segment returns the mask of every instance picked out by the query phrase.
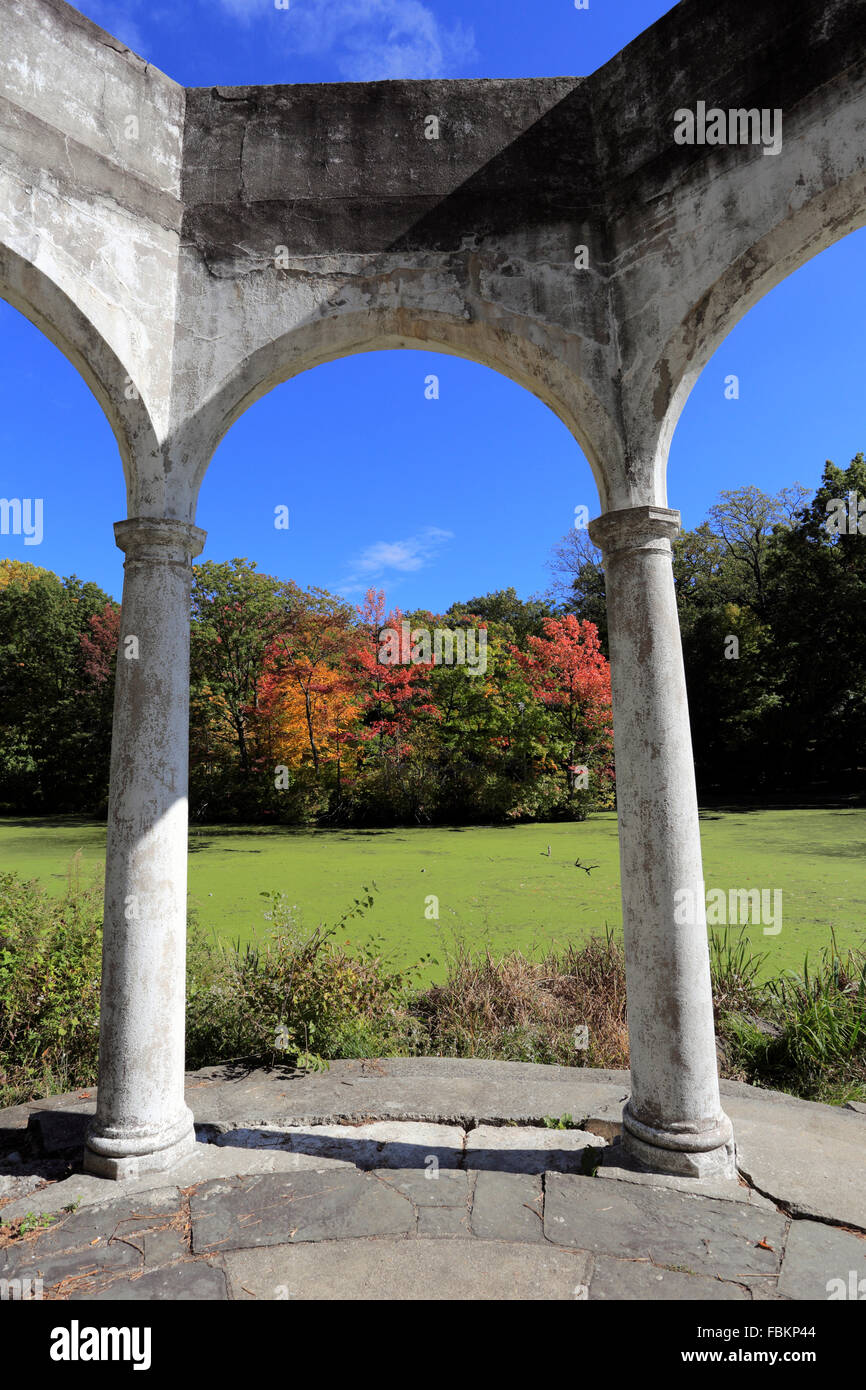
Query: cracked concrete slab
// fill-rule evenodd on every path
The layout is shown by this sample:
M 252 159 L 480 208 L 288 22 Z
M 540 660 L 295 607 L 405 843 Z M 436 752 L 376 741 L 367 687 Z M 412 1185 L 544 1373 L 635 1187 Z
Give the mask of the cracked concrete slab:
M 437 1207 L 459 1207 L 468 1209 L 474 1185 L 474 1176 L 464 1170 L 450 1169 L 425 1165 L 423 1170 L 415 1169 L 399 1171 L 386 1167 L 376 1170 L 380 1180 L 387 1183 L 402 1193 L 418 1208 Z
M 578 1124 L 595 1108 L 628 1094 L 628 1073 L 532 1064 L 437 1058 L 397 1058 L 374 1062 L 356 1061 L 333 1062 L 326 1073 L 302 1075 L 285 1070 L 246 1072 L 224 1067 L 206 1069 L 187 1078 L 186 1098 L 199 1124 L 235 1121 L 241 1113 L 250 1121 L 279 1126 L 396 1119 L 445 1124 L 508 1122 L 540 1125 L 545 1117 L 570 1115 Z
M 866 1118 L 854 1111 L 792 1099 L 762 1098 L 758 1091 L 749 1097 L 732 1097 L 725 1103 L 735 1128 L 739 1169 L 754 1187 L 795 1214 L 813 1217 L 866 1230 L 866 1185 L 863 1174 L 863 1156 L 866 1151 Z
M 121 1238 L 166 1224 L 178 1215 L 181 1207 L 180 1189 L 171 1187 L 150 1192 L 142 1197 L 125 1194 L 119 1198 L 60 1215 L 52 1224 L 38 1230 L 38 1238 L 0 1249 L 0 1267 L 11 1268 L 16 1259 L 29 1258 L 28 1252 L 37 1251 L 40 1257 L 78 1249 L 93 1250 L 115 1238 Z M 7 1207 L 2 1213 L 3 1221 L 9 1220 Z
M 127 1280 L 114 1280 L 101 1290 L 93 1292 L 82 1289 L 69 1294 L 69 1301 L 147 1301 L 151 1300 L 194 1301 L 225 1301 L 228 1296 L 227 1278 L 223 1269 L 208 1261 L 186 1260 L 158 1270 L 147 1271 Z
M 103 1238 L 88 1248 L 54 1253 L 44 1253 L 37 1243 L 24 1251 L 5 1252 L 8 1261 L 0 1265 L 0 1278 L 11 1279 L 28 1277 L 42 1279 L 47 1290 L 67 1281 L 101 1275 L 134 1272 L 142 1267 L 143 1259 L 141 1251 L 128 1242 L 115 1240 L 110 1242 Z
M 471 1236 L 470 1215 L 468 1208 L 446 1207 L 431 1207 L 423 1207 L 418 1213 L 417 1235 L 436 1238 L 455 1237 L 465 1238 Z
M 544 1235 L 553 1242 L 612 1256 L 629 1256 L 690 1273 L 744 1280 L 753 1275 L 779 1274 L 787 1219 L 776 1213 L 741 1204 L 665 1190 L 645 1189 L 630 1184 L 621 1186 L 575 1175 L 548 1174 L 545 1183 Z
M 866 1237 L 810 1220 L 796 1220 L 792 1224 L 786 1245 L 778 1291 L 784 1297 L 797 1299 L 845 1301 L 866 1299 Z
M 477 1176 L 472 1202 L 471 1227 L 473 1234 L 483 1239 L 519 1239 L 537 1243 L 543 1241 L 543 1179 L 541 1174 L 487 1171 L 480 1171 Z
M 526 1173 L 540 1173 L 548 1171 L 583 1172 L 592 1159 L 593 1151 L 604 1149 L 604 1140 L 580 1129 L 562 1130 L 505 1125 L 501 1126 L 478 1126 L 467 1134 L 465 1162 L 467 1168 Z
M 215 1177 L 225 1179 L 248 1174 L 305 1171 L 322 1171 L 334 1166 L 345 1166 L 328 1159 L 271 1149 L 219 1148 L 212 1144 L 198 1143 L 195 1150 L 171 1169 L 171 1177 L 179 1186 L 188 1187 Z M 117 1182 L 78 1170 L 62 1180 L 10 1202 L 0 1210 L 0 1220 L 8 1222 L 32 1212 L 37 1215 L 59 1211 L 72 1202 L 87 1207 L 106 1203 L 117 1191 Z M 123 1181 L 123 1193 L 149 1194 L 160 1182 L 164 1182 L 166 1174 L 157 1173 Z
M 749 1291 L 745 1286 L 706 1276 L 695 1276 L 668 1269 L 661 1269 L 647 1261 L 617 1259 L 605 1256 L 595 1255 L 593 1261 L 588 1296 L 590 1301 L 620 1300 L 665 1301 L 691 1300 L 712 1301 L 749 1301 Z
M 213 1142 L 220 1148 L 245 1148 L 281 1150 L 318 1159 L 323 1158 L 361 1168 L 389 1168 L 406 1169 L 434 1164 L 440 1168 L 456 1168 L 463 1162 L 465 1134 L 459 1127 L 407 1121 L 395 1122 L 391 1121 L 360 1125 L 330 1125 L 287 1127 L 281 1130 L 231 1129 L 219 1135 Z
M 169 1224 L 179 1225 L 182 1217 L 181 1195 L 177 1189 L 170 1188 L 141 1199 L 124 1198 L 64 1215 L 47 1228 L 36 1228 L 31 1234 L 0 1249 L 0 1275 L 4 1278 L 40 1277 L 49 1289 L 70 1280 L 77 1281 L 138 1272 L 147 1262 L 146 1231 L 164 1237 L 173 1237 L 171 1248 L 185 1255 L 189 1250 L 179 1231 L 168 1231 Z M 152 1256 L 159 1260 L 169 1247 L 164 1241 L 151 1247 Z
M 417 1215 L 411 1201 L 391 1186 L 379 1181 L 376 1175 L 345 1169 L 326 1173 L 309 1172 L 254 1176 L 204 1184 L 191 1195 L 190 1210 L 194 1254 L 204 1254 L 247 1247 L 415 1232 Z
M 259 1072 L 230 1076 L 223 1067 L 189 1077 L 188 1096 L 211 1095 L 196 1149 L 166 1174 L 115 1183 L 69 1168 L 79 1161 L 69 1147 L 92 1109 L 93 1097 L 57 1098 L 44 1111 L 32 1104 L 0 1116 L 7 1171 L 28 1180 L 53 1165 L 62 1178 L 4 1204 L 0 1220 L 80 1205 L 48 1229 L 0 1241 L 0 1277 L 46 1277 L 55 1297 L 98 1298 L 460 1297 L 514 1297 L 518 1287 L 529 1297 L 728 1300 L 827 1297 L 827 1281 L 858 1273 L 863 1240 L 851 1232 L 810 1220 L 796 1220 L 743 1182 L 688 1179 L 648 1173 L 623 1156 L 620 1144 L 587 1130 L 509 1124 L 513 1113 L 551 1112 L 537 1098 L 551 1095 L 541 1067 L 407 1058 L 408 1064 L 337 1063 L 324 1091 L 322 1078 Z M 768 1166 L 775 1195 L 846 1210 L 860 1165 L 865 1116 L 724 1082 L 725 1104 L 748 1139 L 746 1163 Z M 365 1104 L 351 1103 L 359 1122 L 281 1125 L 270 1118 L 286 1107 L 286 1087 L 293 1088 L 290 1112 L 333 1112 L 335 1088 L 356 1082 L 367 1067 L 378 1085 L 402 1084 L 407 1119 L 369 1119 Z M 465 1125 L 409 1118 L 440 1107 L 429 1099 L 436 1070 L 443 1112 L 451 1113 L 480 1083 L 490 1066 L 494 1082 L 475 1114 L 494 1111 L 492 1124 L 465 1116 Z M 582 1087 L 602 1102 L 586 1116 L 621 1106 L 624 1077 L 608 1073 Z M 835 1136 L 829 1157 L 848 1164 L 851 1186 L 828 1194 L 828 1169 L 808 1163 L 826 1151 L 826 1135 Z M 478 1246 L 500 1251 L 502 1267 L 487 1263 Z M 498 1087 L 507 1115 L 496 1114 L 489 1095 Z M 428 1291 L 439 1278 L 452 1292 Z M 576 1114 L 573 1089 L 563 1113 Z M 566 1084 L 557 1067 L 552 1087 Z
M 298 1246 L 273 1250 L 247 1250 L 227 1253 L 224 1260 L 235 1299 L 288 1300 L 455 1301 L 570 1300 L 585 1297 L 588 1257 L 583 1253 L 502 1241 L 476 1241 L 456 1238 L 436 1241 L 364 1240 L 345 1245 Z

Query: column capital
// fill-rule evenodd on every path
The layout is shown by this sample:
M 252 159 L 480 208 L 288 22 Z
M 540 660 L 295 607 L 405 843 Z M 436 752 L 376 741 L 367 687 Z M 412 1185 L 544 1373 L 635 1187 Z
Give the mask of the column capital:
M 606 512 L 591 522 L 588 529 L 591 539 L 608 555 L 624 550 L 650 550 L 667 548 L 667 544 L 680 531 L 681 519 L 679 510 L 653 505 L 645 505 Z M 657 542 L 666 542 L 663 547 Z
M 203 550 L 207 533 L 193 524 L 172 518 L 136 517 L 114 523 L 115 540 L 119 548 L 124 551 L 129 559 L 155 562 L 187 564 Z

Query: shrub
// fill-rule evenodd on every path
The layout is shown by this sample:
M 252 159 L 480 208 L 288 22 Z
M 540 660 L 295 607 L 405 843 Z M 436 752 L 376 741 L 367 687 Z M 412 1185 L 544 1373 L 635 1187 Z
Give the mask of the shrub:
M 850 950 L 841 955 L 834 939 L 811 966 L 807 955 L 802 972 L 785 971 L 780 977 L 762 982 L 756 977 L 764 958 L 751 956 L 741 939 L 732 945 L 725 941 L 714 953 L 714 995 L 717 1005 L 717 1027 L 722 1040 L 730 1071 L 753 1084 L 770 1086 L 813 1100 L 835 1103 L 866 1099 L 866 952 Z
M 251 1057 L 270 1066 L 279 1059 L 300 1067 L 319 1068 L 332 1058 L 395 1055 L 409 1051 L 413 1028 L 407 1008 L 415 969 L 395 970 L 373 942 L 351 952 L 337 940 L 347 922 L 372 906 L 373 898 L 365 888 L 365 899 L 358 899 L 334 927 L 319 926 L 309 934 L 300 926 L 283 893 L 262 894 L 270 903 L 271 933 L 264 944 L 227 947 L 196 932 L 191 937 L 188 959 L 187 1062 L 192 1068 L 230 1058 Z
M 83 890 L 71 882 L 63 898 L 51 899 L 37 883 L 25 883 L 12 874 L 0 874 L 0 1105 L 11 1105 L 38 1096 L 95 1083 L 97 1072 L 100 968 L 101 962 L 101 894 L 95 886 Z
M 546 953 L 542 960 L 532 960 L 515 950 L 495 959 L 488 950 L 474 955 L 460 945 L 448 963 L 448 978 L 444 984 L 432 987 L 420 996 L 414 1008 L 427 1033 L 429 1053 L 440 1055 L 617 1068 L 629 1066 L 625 1003 L 625 974 L 623 948 L 609 932 L 579 947 L 573 945 Z

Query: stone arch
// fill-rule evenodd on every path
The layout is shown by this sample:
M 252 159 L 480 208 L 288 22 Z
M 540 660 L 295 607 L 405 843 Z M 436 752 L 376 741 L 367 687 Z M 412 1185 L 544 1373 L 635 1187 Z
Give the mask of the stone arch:
M 193 516 L 198 493 L 216 446 L 242 414 L 277 385 L 323 363 L 359 353 L 405 348 L 430 350 L 474 361 L 511 379 L 542 401 L 562 421 L 586 456 L 598 489 L 602 510 L 609 505 L 611 471 L 609 461 L 618 458 L 622 448 L 612 421 L 591 388 L 548 345 L 539 345 L 537 333 L 519 337 L 506 329 L 430 311 L 420 320 L 417 313 L 399 305 L 391 309 L 373 309 L 323 315 L 268 341 L 237 364 L 173 441 L 175 452 L 199 459 L 192 487 L 190 520 Z
M 159 453 L 156 438 L 146 407 L 137 395 L 127 398 L 126 390 L 130 377 L 125 366 L 93 323 L 68 294 L 39 267 L 7 245 L 0 244 L 0 296 L 38 328 L 75 367 L 97 400 L 111 428 L 117 442 L 125 477 L 130 513 L 134 515 L 140 478 L 138 460 Z
M 749 310 L 783 281 L 824 250 L 866 224 L 866 174 L 862 173 L 835 186 L 806 204 L 797 214 L 779 223 L 732 262 L 692 307 L 669 337 L 660 356 L 656 384 L 667 383 L 667 403 L 658 428 L 653 466 L 655 496 L 661 501 L 666 500 L 666 467 L 671 440 L 689 395 L 711 357 Z

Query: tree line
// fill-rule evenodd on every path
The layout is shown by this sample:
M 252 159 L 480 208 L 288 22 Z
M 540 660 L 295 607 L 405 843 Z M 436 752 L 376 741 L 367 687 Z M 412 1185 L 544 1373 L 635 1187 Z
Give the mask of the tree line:
M 722 492 L 708 519 L 694 530 L 681 532 L 673 542 L 673 569 L 682 638 L 699 794 L 751 798 L 772 794 L 794 799 L 805 793 L 831 796 L 861 790 L 866 734 L 866 458 L 859 452 L 844 469 L 828 461 L 813 496 L 799 483 L 770 495 L 753 486 Z M 557 592 L 568 609 L 598 625 L 603 650 L 607 652 L 604 575 L 599 554 L 584 531 L 569 537 L 556 553 Z
M 555 550 L 551 592 L 522 600 L 512 588 L 454 603 L 446 613 L 388 611 L 383 592 L 371 590 L 358 607 L 328 592 L 259 573 L 246 558 L 194 566 L 191 639 L 190 809 L 194 819 L 327 824 L 476 823 L 582 816 L 615 803 L 603 560 L 585 532 L 575 530 Z M 673 571 L 682 632 L 699 793 L 743 798 L 857 788 L 866 723 L 866 637 L 862 617 L 866 588 L 866 459 L 859 453 L 844 470 L 828 462 L 814 496 L 798 484 L 771 496 L 752 486 L 723 492 L 704 523 L 673 542 Z M 98 586 L 8 559 L 0 563 L 0 807 L 4 813 L 104 813 L 107 803 L 111 718 L 121 610 Z
M 534 600 L 524 604 L 512 590 L 452 606 L 446 615 L 386 609 L 384 592 L 370 590 L 357 608 L 338 596 L 259 573 L 249 559 L 194 567 L 191 633 L 190 805 L 193 819 L 332 824 L 466 823 L 564 817 L 582 819 L 591 807 L 614 805 L 609 667 L 593 624 Z M 112 698 L 120 634 L 120 607 L 97 587 L 8 560 L 0 565 L 0 684 L 5 714 L 0 740 L 0 805 L 4 810 L 104 812 L 107 802 Z

